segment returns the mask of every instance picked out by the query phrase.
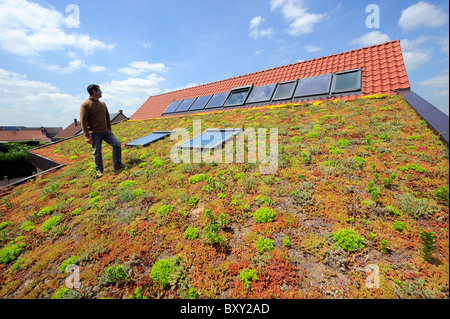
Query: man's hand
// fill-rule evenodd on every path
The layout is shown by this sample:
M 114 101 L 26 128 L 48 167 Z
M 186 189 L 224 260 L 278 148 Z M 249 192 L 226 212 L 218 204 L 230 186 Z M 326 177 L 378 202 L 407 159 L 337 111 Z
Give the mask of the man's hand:
M 85 139 L 88 144 L 93 144 L 93 140 L 92 137 L 86 137 Z

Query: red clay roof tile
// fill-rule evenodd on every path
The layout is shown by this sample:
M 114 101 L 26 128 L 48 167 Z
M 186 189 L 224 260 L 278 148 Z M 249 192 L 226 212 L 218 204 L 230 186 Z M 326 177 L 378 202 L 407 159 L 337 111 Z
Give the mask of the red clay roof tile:
M 410 88 L 400 45 L 400 39 L 359 49 L 278 67 L 232 78 L 149 97 L 145 103 L 132 115 L 131 120 L 140 120 L 160 117 L 167 107 L 172 101 L 219 93 L 227 92 L 235 87 L 252 84 L 257 86 L 309 77 L 346 70 L 363 68 L 363 94 L 391 94 L 397 89 Z M 343 98 L 345 99 L 354 98 L 359 95 L 354 95 Z

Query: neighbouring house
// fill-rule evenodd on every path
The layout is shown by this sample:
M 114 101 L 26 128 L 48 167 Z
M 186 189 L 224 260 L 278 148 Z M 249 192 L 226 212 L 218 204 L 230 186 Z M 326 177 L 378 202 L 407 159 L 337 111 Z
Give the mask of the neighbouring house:
M 38 140 L 39 141 L 47 143 L 51 141 L 51 139 L 45 135 L 43 131 L 41 130 L 23 130 L 21 131 L 0 131 L 0 142 L 13 142 L 34 141 Z
M 43 134 L 50 139 L 57 135 L 61 130 L 62 132 L 62 127 L 35 127 L 15 126 L 0 126 L 0 131 L 42 131 Z
M 82 130 L 80 121 L 76 119 L 74 119 L 74 121 L 68 126 L 52 138 L 53 141 L 58 141 L 63 139 L 68 138 L 81 134 Z M 113 124 L 120 123 L 118 122 L 129 120 L 127 119 L 129 118 L 124 115 L 122 110 L 119 110 L 119 112 L 111 114 L 110 115 L 110 119 L 112 124 Z

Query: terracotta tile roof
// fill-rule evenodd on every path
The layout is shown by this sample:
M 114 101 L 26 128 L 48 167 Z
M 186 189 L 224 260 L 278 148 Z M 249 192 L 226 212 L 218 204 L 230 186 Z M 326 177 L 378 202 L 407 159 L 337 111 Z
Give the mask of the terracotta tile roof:
M 43 134 L 41 130 L 38 130 L 34 131 L 0 131 L 0 141 L 3 142 L 11 142 L 28 141 L 32 140 L 49 141 L 50 139 L 44 134 Z
M 399 40 L 396 40 L 355 50 L 287 65 L 206 84 L 149 97 L 145 103 L 131 116 L 131 120 L 140 120 L 160 117 L 170 103 L 175 100 L 185 99 L 230 91 L 232 88 L 251 84 L 257 86 L 315 76 L 347 70 L 361 68 L 363 69 L 363 81 L 362 90 L 363 94 L 391 94 L 397 89 L 405 89 L 410 88 Z

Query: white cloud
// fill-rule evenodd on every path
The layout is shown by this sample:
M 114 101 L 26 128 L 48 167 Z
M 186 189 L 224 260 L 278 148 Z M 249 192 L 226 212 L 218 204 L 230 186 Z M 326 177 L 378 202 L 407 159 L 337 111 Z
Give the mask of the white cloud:
M 417 69 L 423 64 L 428 63 L 431 59 L 432 54 L 432 50 L 423 50 L 415 49 L 417 50 L 403 52 L 403 56 L 405 64 L 406 69 L 407 71 L 411 71 Z
M 433 27 L 431 28 L 439 27 L 443 25 L 448 22 L 449 17 L 448 13 L 446 13 L 440 8 L 436 6 L 423 1 L 419 1 L 419 2 L 413 5 L 402 11 L 402 13 L 398 23 L 404 31 L 409 31 L 417 28 L 424 27 Z
M 151 43 L 147 41 L 145 42 L 138 41 L 136 42 L 144 48 L 147 49 L 147 48 L 151 48 L 152 44 Z
M 145 61 L 135 61 L 130 63 L 128 67 L 123 67 L 118 69 L 119 72 L 122 73 L 126 74 L 130 76 L 137 76 L 143 73 L 155 72 L 164 73 L 168 71 L 168 67 L 164 65 L 166 64 L 160 63 L 155 63 L 151 64 Z
M 421 65 L 429 62 L 432 57 L 433 49 L 431 46 L 427 45 L 427 41 L 435 40 L 435 37 L 430 37 L 422 36 L 414 40 L 402 39 L 400 43 L 401 45 L 404 60 L 407 71 L 417 70 Z
M 22 0 L 3 0 L 0 4 L 0 38 L 0 47 L 6 51 L 23 57 L 38 56 L 42 52 L 56 50 L 61 50 L 65 48 L 82 50 L 85 54 L 89 54 L 99 49 L 104 50 L 113 50 L 114 44 L 108 44 L 92 38 L 87 34 L 67 33 L 63 30 L 66 25 L 66 19 L 63 14 L 57 11 L 53 8 L 46 8 L 38 4 Z
M 70 61 L 68 66 L 66 67 L 62 67 L 57 65 L 53 65 L 47 66 L 47 70 L 48 69 L 52 71 L 56 71 L 62 73 L 70 73 L 80 69 L 86 69 L 92 72 L 102 72 L 107 70 L 104 66 L 90 65 L 86 65 L 84 61 L 79 59 L 75 59 L 75 60 Z
M 384 34 L 379 31 L 373 31 L 365 34 L 358 38 L 353 39 L 350 44 L 356 44 L 360 46 L 369 46 L 386 42 L 391 41 L 390 37 L 386 34 Z
M 446 75 L 442 75 L 436 76 L 432 78 L 425 80 L 419 83 L 420 85 L 432 88 L 445 89 L 447 90 L 447 94 L 448 94 L 449 84 L 449 76 L 448 74 Z
M 99 84 L 102 90 L 103 95 L 102 99 L 107 105 L 110 113 L 116 113 L 119 109 L 123 111 L 126 116 L 131 116 L 148 98 L 150 96 L 162 93 L 162 90 L 159 85 L 166 79 L 153 73 L 144 78 L 129 78 L 121 81 L 115 80 Z
M 326 15 L 322 14 L 308 13 L 308 8 L 304 6 L 302 0 L 271 0 L 270 4 L 271 6 L 271 11 L 280 10 L 287 23 L 290 23 L 288 30 L 288 34 L 295 36 L 303 34 L 311 33 L 315 24 L 321 22 Z
M 14 125 L 35 126 L 39 125 L 52 126 L 66 126 L 78 113 L 80 104 L 83 100 L 83 96 L 75 96 L 68 94 L 61 93 L 58 88 L 46 82 L 28 80 L 26 75 L 22 75 L 17 73 L 5 70 L 0 68 L 0 111 L 2 116 L 0 121 L 2 125 Z
M 321 50 L 322 48 L 318 46 L 312 45 L 308 45 L 303 48 L 305 48 L 307 52 L 317 52 Z
M 266 36 L 270 38 L 274 33 L 273 28 L 269 28 L 260 30 L 259 28 L 261 24 L 265 20 L 264 18 L 260 16 L 255 16 L 250 22 L 249 35 L 250 37 L 255 39 Z
M 174 88 L 170 89 L 166 89 L 165 88 L 164 93 L 168 93 L 174 91 L 180 90 L 192 87 L 198 86 L 201 84 L 197 83 L 189 83 L 184 86 Z

